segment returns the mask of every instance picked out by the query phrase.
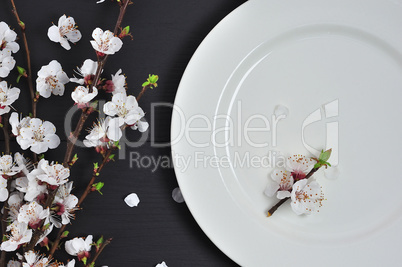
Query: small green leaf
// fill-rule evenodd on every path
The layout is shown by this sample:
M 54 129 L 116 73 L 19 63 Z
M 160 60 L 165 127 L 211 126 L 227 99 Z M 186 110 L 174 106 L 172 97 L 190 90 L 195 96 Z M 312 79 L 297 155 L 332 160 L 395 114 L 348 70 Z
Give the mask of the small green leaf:
M 328 161 L 329 157 L 330 158 L 332 151 L 332 149 L 329 149 L 325 151 L 322 151 L 319 157 L 319 160 L 322 161 Z
M 66 238 L 68 236 L 69 232 L 70 231 L 64 231 L 61 236 L 61 238 Z
M 26 70 L 23 68 L 19 66 L 17 66 L 18 73 L 23 76 L 24 75 L 26 75 Z
M 87 263 L 87 258 L 85 257 L 84 256 L 81 260 L 84 264 L 85 266 Z
M 147 81 L 143 83 L 142 86 L 143 87 L 144 87 L 150 84 L 151 83 Z
M 93 262 L 88 266 L 90 267 L 94 267 L 95 266 L 95 262 Z
M 23 75 L 19 75 L 16 80 L 17 83 L 19 83 L 20 79 L 22 76 Z
M 114 161 L 115 154 L 113 154 L 109 156 L 109 160 L 113 160 Z
M 96 243 L 96 246 L 99 247 L 104 241 L 104 240 L 103 236 L 101 236 Z

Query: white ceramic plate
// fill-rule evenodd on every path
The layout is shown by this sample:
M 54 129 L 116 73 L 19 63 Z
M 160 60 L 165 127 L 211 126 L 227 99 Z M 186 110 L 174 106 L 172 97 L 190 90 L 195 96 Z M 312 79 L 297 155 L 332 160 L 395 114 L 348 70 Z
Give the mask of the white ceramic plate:
M 208 36 L 200 46 L 189 64 L 181 82 L 176 98 L 172 124 L 172 150 L 177 178 L 187 204 L 198 223 L 213 242 L 232 259 L 242 266 L 373 266 L 400 266 L 400 257 L 402 234 L 402 179 L 400 170 L 402 145 L 402 0 L 251 0 L 227 16 Z M 263 194 L 272 168 L 267 166 L 276 150 L 286 155 L 296 153 L 307 154 L 331 146 L 335 150 L 332 161 L 341 175 L 336 179 L 327 179 L 321 170 L 315 177 L 322 186 L 326 199 L 319 213 L 308 216 L 297 216 L 292 212 L 289 204 L 283 206 L 269 219 L 265 213 L 276 202 Z M 276 122 L 272 116 L 277 105 L 284 105 L 291 111 L 287 117 Z

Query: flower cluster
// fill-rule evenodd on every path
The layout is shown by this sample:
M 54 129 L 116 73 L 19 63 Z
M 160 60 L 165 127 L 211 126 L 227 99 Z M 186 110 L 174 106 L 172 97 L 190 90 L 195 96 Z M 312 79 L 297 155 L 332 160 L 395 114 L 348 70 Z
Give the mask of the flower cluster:
M 306 214 L 310 214 L 318 210 L 322 205 L 324 198 L 321 188 L 317 181 L 308 179 L 322 166 L 331 166 L 327 161 L 331 155 L 331 150 L 327 150 L 322 152 L 319 158 L 308 158 L 302 155 L 294 155 L 286 159 L 286 163 L 284 168 L 275 168 L 271 174 L 271 180 L 267 186 L 264 193 L 270 197 L 277 196 L 275 197 L 281 200 L 291 199 L 291 208 L 297 215 Z M 276 210 L 277 206 L 274 206 L 268 213 L 269 217 Z M 280 205 L 284 202 L 277 202 Z

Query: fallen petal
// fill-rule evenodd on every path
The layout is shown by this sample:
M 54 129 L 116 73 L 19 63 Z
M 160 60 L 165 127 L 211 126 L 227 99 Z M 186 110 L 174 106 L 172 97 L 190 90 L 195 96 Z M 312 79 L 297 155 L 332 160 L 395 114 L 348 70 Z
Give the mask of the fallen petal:
M 124 200 L 126 204 L 130 207 L 138 206 L 138 205 L 140 201 L 138 195 L 136 193 L 132 193 L 128 195 Z

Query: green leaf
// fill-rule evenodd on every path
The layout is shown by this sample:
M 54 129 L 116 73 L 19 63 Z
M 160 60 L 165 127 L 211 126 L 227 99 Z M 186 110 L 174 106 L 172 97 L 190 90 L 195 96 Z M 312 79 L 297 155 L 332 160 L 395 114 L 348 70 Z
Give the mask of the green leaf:
M 150 84 L 151 83 L 147 81 L 143 83 L 142 86 L 143 87 L 144 87 Z
M 85 266 L 87 263 L 87 258 L 85 257 L 84 256 L 81 260 L 84 264 Z
M 109 159 L 114 161 L 115 154 L 113 154 L 109 156 Z
M 19 75 L 16 80 L 17 83 L 19 83 L 20 79 L 22 76 L 23 75 Z
M 94 267 L 95 266 L 95 262 L 93 262 L 88 266 L 90 267 Z
M 93 162 L 94 168 L 95 169 L 97 170 L 99 167 L 99 166 L 98 162 L 94 163 Z
M 99 247 L 104 241 L 104 240 L 103 236 L 101 236 L 96 243 L 96 246 Z
M 70 231 L 64 231 L 61 236 L 61 238 L 66 238 L 68 236 L 69 232 Z
M 328 161 L 329 157 L 330 158 L 332 151 L 332 149 L 329 149 L 325 151 L 322 151 L 319 157 L 319 161 L 326 161 L 324 162 Z
M 26 74 L 26 70 L 23 68 L 19 66 L 17 66 L 18 73 L 22 76 Z

